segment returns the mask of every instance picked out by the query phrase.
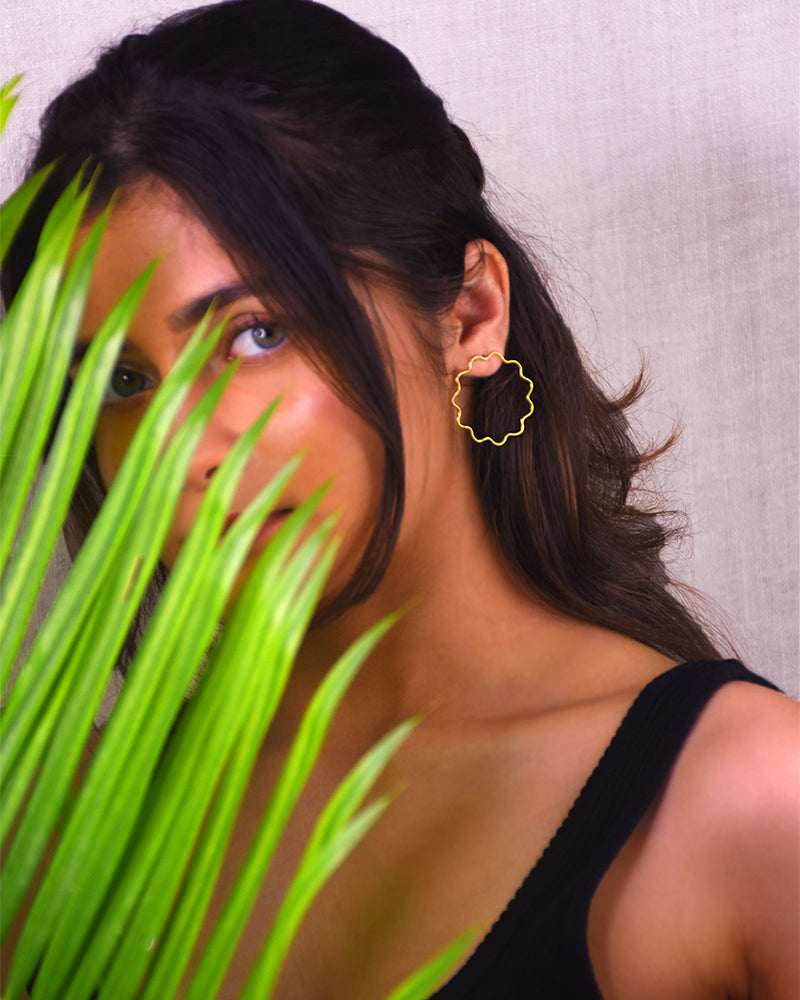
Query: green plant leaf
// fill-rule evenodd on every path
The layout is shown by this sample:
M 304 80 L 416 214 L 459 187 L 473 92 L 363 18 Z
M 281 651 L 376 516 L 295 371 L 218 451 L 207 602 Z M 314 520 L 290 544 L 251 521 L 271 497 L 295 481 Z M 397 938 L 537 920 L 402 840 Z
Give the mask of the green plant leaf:
M 34 714 L 31 705 L 41 703 L 60 672 L 63 659 L 85 631 L 84 620 L 103 588 L 104 574 L 121 559 L 126 559 L 130 574 L 139 564 L 139 556 L 129 559 L 127 533 L 140 506 L 146 506 L 153 471 L 186 393 L 211 352 L 221 332 L 221 326 L 207 336 L 207 324 L 201 324 L 149 407 L 90 533 L 63 585 L 58 601 L 45 622 L 9 695 L 0 724 L 0 747 L 9 763 L 27 738 L 27 729 L 17 719 L 17 706 L 25 704 L 25 716 L 29 724 Z M 159 513 L 156 505 L 151 504 L 154 515 Z
M 35 259 L 3 322 L 3 336 L 0 342 L 0 397 L 4 415 L 2 441 L 0 448 L 0 502 L 5 510 L 0 529 L 0 563 L 5 564 L 19 522 L 25 495 L 30 488 L 39 454 L 50 424 L 50 417 L 57 406 L 61 385 L 68 366 L 71 337 L 56 336 L 56 323 L 63 309 L 73 315 L 75 311 L 62 293 L 61 283 L 69 255 L 90 191 L 89 187 L 77 194 L 77 178 L 61 196 L 44 229 Z M 28 421 L 22 436 L 17 422 L 24 406 L 40 415 L 38 422 Z
M 26 213 L 49 176 L 52 172 L 53 166 L 47 165 L 30 178 L 14 191 L 0 208 L 0 261 L 4 261 L 9 248 Z
M 389 799 L 384 797 L 356 812 L 368 792 L 388 761 L 416 724 L 413 719 L 396 727 L 364 755 L 336 790 L 317 821 L 292 882 L 285 895 L 264 947 L 242 995 L 242 1000 L 252 1000 L 269 994 L 274 987 L 289 948 L 298 928 L 314 897 L 326 880 L 377 820 L 389 804 Z
M 0 89 L 0 134 L 4 129 L 9 116 L 15 105 L 18 97 L 13 93 L 23 77 L 19 75 L 6 82 Z
M 37 489 L 34 503 L 28 515 L 24 543 L 18 545 L 3 578 L 3 589 L 0 598 L 0 619 L 3 623 L 0 644 L 0 662 L 6 666 L 0 674 L 0 689 L 6 686 L 10 665 L 15 661 L 62 524 L 90 442 L 92 430 L 120 345 L 152 272 L 148 268 L 130 288 L 92 342 L 87 353 L 90 361 L 79 370 L 58 426 L 56 437 Z M 56 318 L 62 329 L 61 337 L 68 347 L 77 328 L 105 220 L 101 217 L 90 232 L 70 272 L 62 298 L 71 304 L 69 315 L 65 309 Z M 39 458 L 48 425 L 43 421 L 36 442 L 24 441 L 35 461 Z M 63 369 L 60 363 L 57 374 L 63 381 Z M 55 386 L 50 386 L 51 398 L 55 398 Z M 23 493 L 15 504 L 25 503 Z M 21 493 L 21 483 L 12 486 Z
M 38 769 L 35 785 L 7 860 L 6 892 L 11 914 L 16 910 L 26 880 L 32 877 L 69 790 L 69 783 L 140 595 L 155 564 L 182 486 L 186 465 L 207 421 L 233 370 L 228 369 L 176 431 L 151 484 L 152 494 L 139 519 L 133 522 L 125 553 L 108 566 L 104 581 L 104 602 L 93 606 L 72 658 L 71 669 L 63 673 L 48 707 L 49 748 Z M 37 949 L 35 942 L 48 937 L 59 912 L 54 902 L 59 893 L 59 880 L 65 878 L 73 888 L 83 879 L 97 885 L 98 873 L 85 866 L 88 856 L 100 846 L 94 840 L 96 826 L 109 820 L 105 801 L 97 792 L 89 774 L 87 792 L 66 828 L 32 911 L 30 925 L 20 942 L 20 950 L 30 957 Z M 88 908 L 84 907 L 81 919 L 85 919 Z M 75 925 L 68 931 L 75 937 Z M 91 802 L 97 809 L 93 816 Z
M 237 643 L 249 648 L 249 656 L 219 652 L 228 669 L 217 671 L 213 656 L 209 671 L 202 679 L 188 712 L 185 731 L 177 738 L 165 763 L 169 771 L 169 798 L 176 796 L 180 805 L 180 821 L 193 830 L 192 845 L 209 805 L 214 804 L 209 822 L 213 830 L 223 829 L 229 834 L 264 737 L 283 688 L 291 663 L 280 662 L 287 643 L 298 642 L 316 603 L 330 563 L 330 557 L 317 564 L 312 590 L 304 580 L 330 526 L 325 526 L 300 548 L 275 586 L 258 586 L 263 623 L 261 630 L 248 628 Z M 177 986 L 183 965 L 165 967 L 161 955 L 162 928 L 169 914 L 158 887 L 168 886 L 171 897 L 181 888 L 179 906 L 186 912 L 185 900 L 194 885 L 207 897 L 217 869 L 209 855 L 208 867 L 201 858 L 194 871 L 202 880 L 190 876 L 180 887 L 176 872 L 181 873 L 190 855 L 185 836 L 180 835 L 173 825 L 158 857 L 153 876 L 115 958 L 100 997 L 125 997 L 119 986 L 120 979 L 141 956 L 141 942 L 158 938 L 155 960 Z M 188 780 L 185 765 L 186 755 L 199 750 L 219 763 L 213 774 Z M 270 599 L 276 589 L 282 598 L 306 604 L 306 613 L 302 621 L 276 613 Z M 161 986 L 154 968 L 148 993 L 169 996 L 171 991 Z M 238 629 L 235 620 L 225 626 L 222 642 Z M 207 836 L 202 837 L 194 851 L 195 856 L 204 852 Z M 214 844 L 220 861 L 226 841 Z M 192 909 L 191 919 L 202 918 L 203 910 Z M 206 726 L 205 741 L 198 734 L 197 726 Z M 259 580 L 257 568 L 250 580 Z M 170 920 L 174 927 L 177 918 L 174 912 Z M 213 720 L 210 728 L 203 719 Z M 199 894 L 193 892 L 195 905 Z
M 452 974 L 454 968 L 470 947 L 474 945 L 479 935 L 478 930 L 469 930 L 438 953 L 421 968 L 409 976 L 390 993 L 386 1000 L 427 1000 L 434 991 L 443 984 L 448 974 Z
M 192 456 L 237 366 L 229 365 L 176 427 L 187 394 L 216 347 L 223 328 L 201 323 L 148 407 L 98 515 L 27 654 L 20 653 L 117 354 L 153 268 L 134 281 L 91 342 L 66 392 L 74 345 L 106 218 L 84 219 L 93 184 L 78 176 L 61 193 L 42 230 L 34 259 L 5 317 L 0 342 L 0 501 L 5 509 L 0 541 L 2 583 L 0 641 L 1 838 L 7 854 L 2 876 L 1 934 L 4 938 L 16 917 L 25 917 L 8 972 L 7 1000 L 17 999 L 35 976 L 36 1000 L 167 1000 L 184 981 L 253 769 L 334 560 L 333 520 L 319 515 L 320 489 L 286 517 L 241 582 L 255 538 L 301 460 L 289 462 L 226 530 L 226 519 L 241 475 L 274 410 L 274 404 L 238 439 L 211 480 L 84 775 L 81 766 L 96 712 L 169 530 Z M 215 995 L 289 820 L 322 748 L 332 718 L 356 672 L 395 619 L 371 628 L 329 671 L 307 709 L 252 844 L 189 985 L 188 1000 Z M 357 764 L 334 793 L 314 829 L 243 996 L 268 998 L 297 928 L 320 886 L 388 806 L 387 798 L 364 803 L 378 775 L 414 723 L 394 729 Z M 4 255 L 50 173 L 48 167 L 26 182 L 0 209 L 0 253 Z M 440 979 L 456 952 L 449 948 L 392 994 L 391 1000 L 411 1000 Z M 0 89 L 0 128 L 14 103 L 16 80 Z M 47 451 L 37 484 L 36 467 Z

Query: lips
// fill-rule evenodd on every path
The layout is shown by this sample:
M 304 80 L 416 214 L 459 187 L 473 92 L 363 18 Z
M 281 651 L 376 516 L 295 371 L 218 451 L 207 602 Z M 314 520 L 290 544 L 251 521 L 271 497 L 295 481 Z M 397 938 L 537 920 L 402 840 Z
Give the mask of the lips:
M 259 531 L 257 539 L 260 539 L 262 534 L 269 529 L 270 531 L 276 527 L 276 525 L 292 512 L 292 508 L 280 508 L 272 511 L 269 515 Z M 229 514 L 225 521 L 222 534 L 226 534 L 238 517 L 241 512 Z

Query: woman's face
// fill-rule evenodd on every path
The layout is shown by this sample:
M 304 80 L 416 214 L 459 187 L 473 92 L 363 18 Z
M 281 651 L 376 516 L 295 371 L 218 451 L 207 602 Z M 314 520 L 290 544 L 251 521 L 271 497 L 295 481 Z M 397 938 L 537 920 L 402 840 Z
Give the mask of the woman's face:
M 327 594 L 336 593 L 352 575 L 375 523 L 383 477 L 383 446 L 377 434 L 341 399 L 306 359 L 278 314 L 250 293 L 224 249 L 170 188 L 155 180 L 133 185 L 114 207 L 103 241 L 81 330 L 81 340 L 90 340 L 117 298 L 147 263 L 158 256 L 159 264 L 133 322 L 108 388 L 95 439 L 101 475 L 107 486 L 112 482 L 154 392 L 178 357 L 204 310 L 215 297 L 219 303 L 212 322 L 226 318 L 225 332 L 183 407 L 181 419 L 231 360 L 242 359 L 196 450 L 162 557 L 171 566 L 188 533 L 213 472 L 236 440 L 278 394 L 283 399 L 254 451 L 241 480 L 231 510 L 238 513 L 296 452 L 304 452 L 303 462 L 277 504 L 276 512 L 258 535 L 251 562 L 285 513 L 299 505 L 320 483 L 332 482 L 314 521 L 339 511 L 340 546 Z M 408 467 L 410 522 L 418 521 L 425 484 L 441 452 L 432 428 L 451 425 L 442 411 L 444 394 L 431 372 L 404 310 L 384 292 L 375 296 L 394 358 L 407 454 L 416 452 L 417 473 Z

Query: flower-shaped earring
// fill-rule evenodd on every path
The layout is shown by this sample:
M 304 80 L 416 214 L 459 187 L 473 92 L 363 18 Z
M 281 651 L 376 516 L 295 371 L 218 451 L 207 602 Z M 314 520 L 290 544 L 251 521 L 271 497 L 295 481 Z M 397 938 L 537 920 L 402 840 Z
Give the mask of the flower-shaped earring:
M 468 430 L 474 442 L 479 443 L 488 441 L 499 447 L 506 443 L 509 437 L 520 436 L 523 432 L 526 419 L 533 413 L 534 405 L 531 397 L 533 389 L 533 382 L 524 374 L 520 362 L 514 359 L 506 359 L 499 351 L 493 351 L 486 355 L 476 355 L 471 359 L 467 368 L 457 374 L 455 379 L 456 389 L 450 401 L 456 409 L 458 427 Z M 526 398 L 529 408 L 520 421 L 519 428 L 508 432 L 499 442 L 490 436 L 478 438 L 470 425 L 462 422 L 462 408 L 456 400 L 462 389 L 461 377 L 470 373 L 475 362 L 479 360 L 488 360 L 494 356 L 498 356 L 503 364 L 516 365 L 519 371 L 520 378 L 527 384 Z

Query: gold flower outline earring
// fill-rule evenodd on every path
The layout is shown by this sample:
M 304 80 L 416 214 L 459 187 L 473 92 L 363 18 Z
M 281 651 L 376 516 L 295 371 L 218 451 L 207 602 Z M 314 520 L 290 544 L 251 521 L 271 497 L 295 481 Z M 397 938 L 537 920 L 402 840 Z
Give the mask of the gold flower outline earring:
M 524 431 L 525 421 L 530 417 L 534 410 L 534 404 L 531 398 L 534 386 L 533 382 L 524 374 L 521 364 L 515 359 L 507 359 L 498 351 L 493 351 L 486 355 L 477 355 L 472 357 L 467 368 L 457 374 L 455 378 L 456 390 L 451 398 L 451 402 L 456 410 L 458 426 L 468 431 L 476 443 L 490 442 L 497 447 L 504 445 L 509 438 L 521 435 Z M 514 431 L 509 431 L 499 442 L 490 436 L 478 438 L 470 425 L 462 422 L 462 407 L 455 401 L 462 390 L 461 377 L 470 373 L 475 362 L 479 360 L 488 360 L 494 356 L 498 356 L 503 364 L 516 365 L 521 379 L 528 384 L 526 399 L 529 405 L 529 409 L 521 419 L 519 428 Z

